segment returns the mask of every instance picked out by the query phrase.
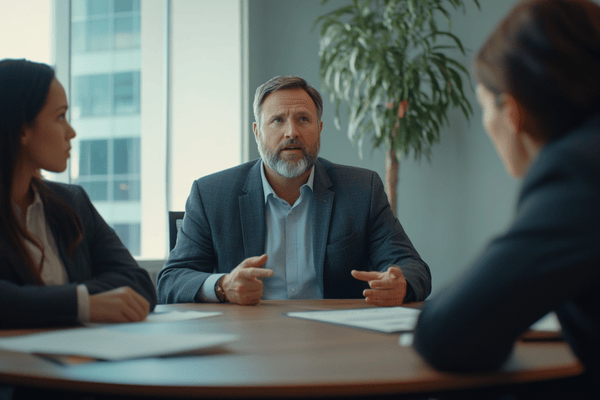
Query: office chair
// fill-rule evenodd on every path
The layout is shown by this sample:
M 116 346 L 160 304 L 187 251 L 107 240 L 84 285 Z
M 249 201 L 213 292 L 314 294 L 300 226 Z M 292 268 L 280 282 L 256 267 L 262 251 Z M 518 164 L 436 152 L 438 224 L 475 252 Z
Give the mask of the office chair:
M 175 247 L 177 239 L 177 235 L 182 223 L 184 216 L 185 212 L 181 211 L 168 211 L 169 225 L 169 250 L 171 251 Z

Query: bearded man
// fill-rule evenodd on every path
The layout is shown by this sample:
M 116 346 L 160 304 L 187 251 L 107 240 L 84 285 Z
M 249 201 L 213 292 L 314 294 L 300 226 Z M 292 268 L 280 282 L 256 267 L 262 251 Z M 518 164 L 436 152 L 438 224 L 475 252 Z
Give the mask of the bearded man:
M 246 305 L 257 304 L 262 299 L 286 299 L 363 298 L 369 303 L 381 306 L 396 306 L 408 302 L 425 300 L 431 290 L 430 269 L 417 253 L 390 207 L 380 178 L 375 172 L 360 168 L 338 165 L 319 157 L 323 102 L 320 94 L 301 77 L 279 77 L 269 80 L 258 88 L 255 95 L 253 130 L 261 158 L 196 180 L 186 203 L 185 214 L 176 244 L 158 278 L 158 294 L 160 303 L 229 302 Z

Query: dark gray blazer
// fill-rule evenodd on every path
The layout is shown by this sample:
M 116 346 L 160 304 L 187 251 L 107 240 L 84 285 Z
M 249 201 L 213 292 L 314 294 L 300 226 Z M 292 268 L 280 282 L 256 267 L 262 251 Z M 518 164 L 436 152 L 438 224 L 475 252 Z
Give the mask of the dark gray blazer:
M 595 371 L 596 377 L 600 376 L 600 220 L 600 113 L 564 136 L 549 143 L 543 148 L 525 176 L 517 207 L 516 218 L 508 230 L 489 244 L 475 262 L 461 277 L 426 302 L 415 331 L 414 347 L 429 363 L 440 369 L 454 371 L 482 371 L 499 368 L 509 356 L 516 340 L 530 325 L 550 311 L 556 311 L 568 342 L 584 364 L 588 373 Z
M 76 288 L 77 284 L 84 283 L 87 287 L 90 295 L 123 286 L 129 286 L 148 300 L 152 310 L 157 302 L 154 286 L 147 272 L 141 268 L 121 242 L 112 228 L 108 226 L 92 204 L 84 190 L 79 186 L 49 182 L 45 182 L 48 187 L 74 209 L 81 219 L 83 230 L 83 239 L 69 260 L 66 247 L 58 234 L 60 227 L 50 226 L 62 260 L 66 269 L 70 283 L 56 286 L 36 286 L 26 271 L 26 267 L 6 249 L 7 243 L 4 239 L 4 234 L 0 231 L 0 328 L 38 325 L 77 324 L 77 305 Z
M 350 273 L 351 269 L 385 271 L 392 264 L 400 266 L 408 283 L 407 301 L 423 301 L 431 291 L 431 278 L 429 268 L 421 259 L 391 210 L 380 179 L 376 173 L 365 169 L 338 165 L 319 158 L 316 164 L 313 192 L 314 196 L 314 261 L 318 281 L 326 298 L 360 298 L 367 284 L 353 278 Z M 196 294 L 208 276 L 213 273 L 228 273 L 248 257 L 264 254 L 266 237 L 265 205 L 260 170 L 260 159 L 233 168 L 198 179 L 194 182 L 186 204 L 186 211 L 177 242 L 158 278 L 158 294 L 160 303 L 194 302 Z

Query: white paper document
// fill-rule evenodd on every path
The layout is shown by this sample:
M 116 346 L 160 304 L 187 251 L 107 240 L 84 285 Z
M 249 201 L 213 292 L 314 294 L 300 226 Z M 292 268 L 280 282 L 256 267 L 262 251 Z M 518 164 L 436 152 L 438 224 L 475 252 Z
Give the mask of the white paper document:
M 376 308 L 352 309 L 342 310 L 320 311 L 294 312 L 288 313 L 287 316 L 345 325 L 374 330 L 387 333 L 398 332 L 404 332 L 413 330 L 416 324 L 420 311 L 419 309 L 404 307 L 380 307 Z
M 149 313 L 145 320 L 140 322 L 173 322 L 194 319 L 210 317 L 217 316 L 222 314 L 222 312 L 211 312 L 189 311 L 157 311 Z
M 0 338 L 0 347 L 7 350 L 46 355 L 63 355 L 87 357 L 104 360 L 118 360 L 169 355 L 211 348 L 231 342 L 237 339 L 236 335 L 208 334 L 152 334 L 121 332 L 102 327 L 96 328 L 78 328 L 26 335 L 16 337 Z
M 549 332 L 561 332 L 561 326 L 558 319 L 557 315 L 553 312 L 546 315 L 539 320 L 530 327 L 531 330 Z

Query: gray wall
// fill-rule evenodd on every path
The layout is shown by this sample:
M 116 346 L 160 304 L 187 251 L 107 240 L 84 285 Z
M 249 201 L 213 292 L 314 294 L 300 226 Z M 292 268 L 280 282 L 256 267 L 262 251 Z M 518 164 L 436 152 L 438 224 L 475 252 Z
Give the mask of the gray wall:
M 430 164 L 425 158 L 419 162 L 406 158 L 401 161 L 398 195 L 398 217 L 419 253 L 431 268 L 434 292 L 459 275 L 477 255 L 488 241 L 507 227 L 513 214 L 520 183 L 508 176 L 481 124 L 481 111 L 472 92 L 471 102 L 475 112 L 469 124 L 458 110 L 450 113 L 451 126 L 441 132 L 442 139 L 433 152 Z M 321 84 L 318 74 L 318 29 L 311 30 L 314 19 L 321 15 L 349 1 L 333 0 L 322 6 L 320 0 L 249 0 L 249 80 L 251 97 L 259 85 L 276 75 L 300 75 L 320 91 Z M 333 121 L 333 105 L 323 92 L 325 102 L 320 155 L 334 162 L 362 167 L 377 171 L 383 179 L 385 172 L 383 151 L 370 149 L 369 143 L 365 143 L 363 160 L 358 157 L 358 148 L 347 139 L 344 123 L 341 131 L 336 130 Z M 482 12 L 469 2 L 466 15 L 459 11 L 453 13 L 453 33 L 459 36 L 469 52 L 467 61 L 469 68 L 473 55 L 493 28 L 516 1 L 512 0 L 481 0 Z M 249 126 L 250 160 L 259 157 Z

